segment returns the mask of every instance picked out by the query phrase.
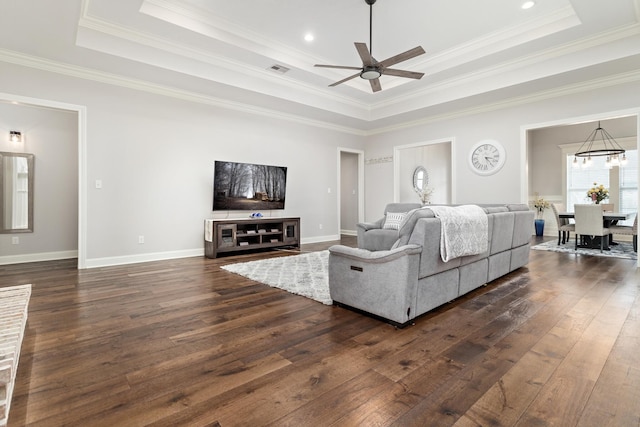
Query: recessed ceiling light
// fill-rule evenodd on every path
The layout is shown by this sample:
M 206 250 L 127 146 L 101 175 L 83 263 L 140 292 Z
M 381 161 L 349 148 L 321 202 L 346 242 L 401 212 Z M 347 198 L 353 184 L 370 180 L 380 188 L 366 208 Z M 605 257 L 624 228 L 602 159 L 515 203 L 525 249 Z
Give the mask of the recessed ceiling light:
M 521 8 L 524 9 L 528 9 L 532 8 L 535 4 L 535 1 L 529 0 L 531 1 L 526 1 L 522 4 Z
M 310 33 L 306 33 L 308 34 L 305 34 L 304 39 L 305 41 L 310 42 L 314 40 L 314 35 Z

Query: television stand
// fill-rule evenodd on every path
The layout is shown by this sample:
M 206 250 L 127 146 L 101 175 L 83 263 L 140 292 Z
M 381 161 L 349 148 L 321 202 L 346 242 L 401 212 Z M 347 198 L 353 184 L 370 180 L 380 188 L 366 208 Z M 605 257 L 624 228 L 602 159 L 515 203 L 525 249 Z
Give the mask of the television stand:
M 229 219 L 221 220 L 205 219 L 205 257 L 210 258 L 216 258 L 218 254 L 238 252 L 249 250 L 285 247 L 300 247 L 300 218 L 252 218 L 250 219 Z

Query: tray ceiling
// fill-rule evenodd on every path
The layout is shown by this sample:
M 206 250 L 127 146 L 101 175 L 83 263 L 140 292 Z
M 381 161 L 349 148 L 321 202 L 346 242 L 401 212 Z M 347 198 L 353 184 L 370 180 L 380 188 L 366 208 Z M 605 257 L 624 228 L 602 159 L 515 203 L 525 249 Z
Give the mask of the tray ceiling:
M 369 7 L 364 0 L 325 0 L 313 2 L 296 0 L 96 0 L 49 2 L 0 0 L 7 23 L 0 29 L 0 60 L 35 64 L 43 61 L 82 73 L 140 83 L 239 108 L 254 108 L 363 131 L 390 126 L 513 98 L 565 88 L 615 75 L 633 79 L 640 78 L 640 0 L 609 0 L 605 6 L 598 0 L 538 0 L 534 7 L 523 11 L 520 0 L 451 0 L 435 2 L 420 0 L 378 0 L 373 7 L 373 56 L 380 60 L 420 45 L 427 53 L 399 64 L 398 68 L 426 73 L 421 80 L 381 76 L 382 92 L 372 93 L 368 82 L 357 78 L 334 88 L 327 85 L 348 76 L 353 71 L 317 68 L 314 63 L 361 66 L 354 42 L 369 42 Z M 315 36 L 312 42 L 304 40 L 306 34 Z

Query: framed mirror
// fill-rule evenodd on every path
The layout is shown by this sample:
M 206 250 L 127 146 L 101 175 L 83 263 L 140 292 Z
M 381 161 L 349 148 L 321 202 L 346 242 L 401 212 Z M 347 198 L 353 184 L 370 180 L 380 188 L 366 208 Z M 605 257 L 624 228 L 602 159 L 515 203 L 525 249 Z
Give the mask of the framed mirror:
M 0 152 L 0 233 L 7 234 L 26 232 L 33 232 L 34 158 L 34 154 Z
M 421 193 L 427 188 L 428 182 L 428 174 L 426 169 L 422 166 L 418 166 L 414 171 L 413 176 L 413 186 L 416 192 Z

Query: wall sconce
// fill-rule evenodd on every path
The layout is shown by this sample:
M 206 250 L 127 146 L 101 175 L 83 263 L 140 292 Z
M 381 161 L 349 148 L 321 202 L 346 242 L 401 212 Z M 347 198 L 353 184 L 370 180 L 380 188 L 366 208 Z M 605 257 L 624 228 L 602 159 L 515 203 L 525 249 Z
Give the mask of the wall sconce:
M 20 143 L 22 142 L 22 133 L 19 131 L 10 131 L 9 139 L 11 141 L 9 142 Z

